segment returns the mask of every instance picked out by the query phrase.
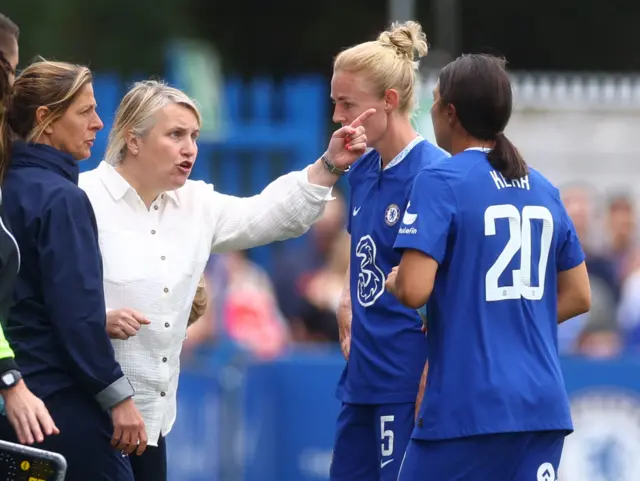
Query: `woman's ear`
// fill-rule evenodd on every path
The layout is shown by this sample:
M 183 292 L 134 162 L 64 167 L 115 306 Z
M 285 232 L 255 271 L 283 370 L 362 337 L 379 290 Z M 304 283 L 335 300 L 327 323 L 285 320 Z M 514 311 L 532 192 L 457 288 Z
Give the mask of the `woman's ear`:
M 47 118 L 50 113 L 50 109 L 45 106 L 41 106 L 36 109 L 35 115 L 36 125 L 40 125 L 46 122 Z M 51 126 L 52 125 L 48 125 L 42 133 L 51 134 L 53 130 Z
M 137 156 L 140 150 L 140 139 L 135 134 L 131 132 L 127 132 L 125 138 L 125 142 L 128 150 L 132 155 Z
M 455 106 L 451 104 L 448 104 L 446 108 L 446 112 L 448 120 L 450 126 L 454 126 L 457 121 L 457 116 Z
M 394 110 L 398 107 L 400 98 L 397 90 L 393 89 L 387 89 L 385 92 L 385 113 L 389 113 Z

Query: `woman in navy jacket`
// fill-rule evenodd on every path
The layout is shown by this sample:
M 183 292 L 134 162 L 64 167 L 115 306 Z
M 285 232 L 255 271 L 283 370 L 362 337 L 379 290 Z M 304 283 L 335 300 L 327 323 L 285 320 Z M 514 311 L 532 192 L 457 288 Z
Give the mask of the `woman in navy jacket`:
M 104 126 L 97 114 L 91 74 L 87 68 L 59 62 L 39 61 L 27 67 L 16 79 L 5 111 L 0 113 L 0 176 L 3 180 L 2 188 L 4 213 L 10 224 L 21 253 L 21 267 L 14 292 L 14 303 L 5 325 L 5 334 L 12 346 L 26 382 L 33 392 L 44 401 L 60 431 L 59 435 L 46 438 L 39 447 L 62 454 L 68 462 L 67 481 L 103 480 L 108 481 L 133 481 L 130 464 L 123 454 L 142 453 L 146 446 L 146 434 L 142 418 L 132 399 L 133 389 L 115 359 L 113 349 L 105 329 L 106 317 L 102 277 L 102 263 L 98 243 L 95 217 L 87 196 L 77 185 L 79 172 L 78 162 L 89 157 L 96 133 Z M 15 435 L 4 417 L 0 417 L 0 437 L 14 442 Z

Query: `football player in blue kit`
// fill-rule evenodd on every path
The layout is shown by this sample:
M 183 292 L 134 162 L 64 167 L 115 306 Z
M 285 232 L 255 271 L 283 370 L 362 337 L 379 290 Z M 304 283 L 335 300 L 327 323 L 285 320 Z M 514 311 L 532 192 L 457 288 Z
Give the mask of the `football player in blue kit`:
M 365 123 L 368 143 L 373 149 L 356 162 L 349 173 L 350 201 L 348 228 L 351 238 L 350 266 L 338 315 L 343 349 L 347 362 L 336 392 L 342 404 L 337 424 L 330 476 L 331 481 L 395 481 L 404 452 L 414 425 L 420 379 L 426 364 L 426 339 L 421 331 L 422 321 L 417 311 L 403 306 L 385 290 L 386 273 L 400 261 L 400 254 L 393 250 L 402 213 L 406 206 L 414 177 L 422 168 L 449 155 L 417 134 L 410 121 L 413 105 L 418 63 L 413 55 L 424 56 L 427 52 L 426 38 L 418 22 L 406 22 L 380 34 L 377 40 L 357 45 L 342 52 L 335 59 L 331 93 L 335 104 L 334 121 L 347 125 L 360 113 L 371 108 L 377 111 Z
M 453 156 L 423 169 L 416 177 L 409 204 L 403 216 L 395 246 L 403 257 L 388 277 L 387 288 L 406 306 L 416 308 L 428 301 L 429 327 L 429 374 L 425 396 L 398 479 L 404 481 L 555 481 L 565 436 L 574 430 L 557 351 L 557 324 L 590 309 L 590 288 L 582 249 L 572 223 L 560 199 L 558 190 L 540 173 L 529 167 L 503 132 L 512 112 L 512 88 L 502 60 L 486 55 L 464 55 L 443 68 L 434 91 L 432 117 L 437 143 Z

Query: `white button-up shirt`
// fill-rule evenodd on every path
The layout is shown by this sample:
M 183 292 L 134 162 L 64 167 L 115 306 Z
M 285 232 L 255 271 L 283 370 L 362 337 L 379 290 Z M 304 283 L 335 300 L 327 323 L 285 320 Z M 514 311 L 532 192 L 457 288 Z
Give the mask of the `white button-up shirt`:
M 186 337 L 187 323 L 198 282 L 211 252 L 241 250 L 301 235 L 320 217 L 327 200 L 331 199 L 331 189 L 309 183 L 306 170 L 287 174 L 268 185 L 262 193 L 246 199 L 216 193 L 211 185 L 201 181 L 189 181 L 180 189 L 160 195 L 148 210 L 135 191 L 111 165 L 103 162 L 95 169 L 80 175 L 80 186 L 88 195 L 96 215 L 103 261 L 106 304 L 108 309 L 131 308 L 144 314 L 151 322 L 127 340 L 112 340 L 117 359 L 135 389 L 134 399 L 145 421 L 149 445 L 156 446 L 160 435 L 168 435 L 176 416 L 176 396 L 182 343 Z

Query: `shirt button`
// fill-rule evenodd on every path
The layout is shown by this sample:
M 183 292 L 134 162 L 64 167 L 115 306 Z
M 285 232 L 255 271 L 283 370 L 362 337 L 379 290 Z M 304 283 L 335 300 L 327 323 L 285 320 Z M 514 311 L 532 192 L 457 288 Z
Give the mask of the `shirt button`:
M 163 290 L 166 294 L 167 293 L 169 292 L 169 289 L 165 287 Z
M 164 260 L 162 261 L 166 260 L 166 257 L 165 256 L 161 256 L 161 260 Z
M 156 231 L 155 230 L 151 230 L 151 234 L 154 235 L 156 234 Z
M 163 357 L 162 360 L 162 362 L 167 362 L 167 357 Z
M 165 325 L 166 328 L 169 328 L 170 327 L 170 323 L 166 322 Z
M 154 207 L 154 210 L 158 210 L 159 208 L 156 204 Z
M 161 392 L 160 394 L 163 398 L 166 394 L 165 392 Z

